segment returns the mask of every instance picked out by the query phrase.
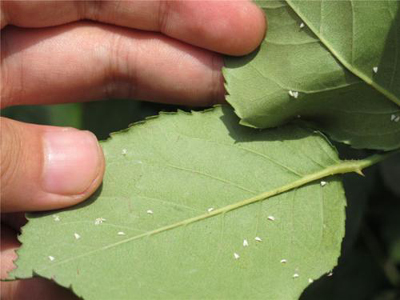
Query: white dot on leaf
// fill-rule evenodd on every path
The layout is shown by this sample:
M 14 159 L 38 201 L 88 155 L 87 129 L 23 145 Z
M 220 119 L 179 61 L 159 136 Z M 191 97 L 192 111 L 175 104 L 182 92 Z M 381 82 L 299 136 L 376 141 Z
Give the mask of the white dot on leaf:
M 290 96 L 296 99 L 298 98 L 299 94 L 299 92 L 297 91 L 288 90 L 290 91 L 288 92 Z
M 244 248 L 245 247 L 249 246 L 249 244 L 246 238 L 245 240 L 244 238 L 243 243 Z
M 118 235 L 123 236 L 125 235 L 125 233 L 121 231 L 117 233 Z
M 271 221 L 275 221 L 275 217 L 273 216 L 268 216 L 267 219 Z
M 105 220 L 106 222 L 106 219 L 102 217 L 98 217 L 100 218 L 96 218 L 94 224 L 97 225 L 102 224 Z
M 149 209 L 148 211 L 147 209 L 147 214 L 153 214 L 153 211 Z
M 54 261 L 56 259 L 52 256 L 48 256 L 48 257 L 50 261 Z
M 293 276 L 293 278 L 298 278 L 299 276 L 299 274 L 298 273 L 294 273 Z
M 261 242 L 263 240 L 259 237 L 255 237 L 255 240 L 259 242 Z
M 233 254 L 235 259 L 239 259 L 240 257 L 241 256 L 237 253 L 235 253 Z
M 81 236 L 77 233 L 74 233 L 75 240 L 76 239 L 80 239 Z
M 287 263 L 287 260 L 285 259 L 283 259 L 279 262 L 284 264 Z

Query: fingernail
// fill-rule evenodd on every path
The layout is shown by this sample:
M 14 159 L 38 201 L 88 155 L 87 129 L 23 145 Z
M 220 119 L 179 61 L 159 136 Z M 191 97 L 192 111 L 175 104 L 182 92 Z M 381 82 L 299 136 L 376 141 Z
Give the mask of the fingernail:
M 72 129 L 63 129 L 44 133 L 44 161 L 43 186 L 46 192 L 65 195 L 76 195 L 82 193 L 89 188 L 91 184 L 97 177 L 100 169 L 100 159 L 101 151 L 97 139 L 91 132 Z

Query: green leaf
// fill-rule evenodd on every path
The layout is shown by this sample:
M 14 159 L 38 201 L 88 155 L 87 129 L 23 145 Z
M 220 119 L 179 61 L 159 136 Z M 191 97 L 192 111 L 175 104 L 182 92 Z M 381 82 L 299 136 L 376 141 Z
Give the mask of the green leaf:
M 20 238 L 22 246 L 18 252 L 17 269 L 11 274 L 16 278 L 28 278 L 35 275 L 54 280 L 63 287 L 71 287 L 76 294 L 86 299 L 286 299 L 297 299 L 311 279 L 316 279 L 336 266 L 344 233 L 345 199 L 341 183 L 336 174 L 359 170 L 377 161 L 379 157 L 361 161 L 340 161 L 335 150 L 321 134 L 294 126 L 260 131 L 241 126 L 230 108 L 217 108 L 211 111 L 162 115 L 133 126 L 127 131 L 115 134 L 103 144 L 107 167 L 102 187 L 90 200 L 65 211 L 31 214 Z M 319 181 L 327 176 L 324 184 Z
M 7 117 L 16 120 L 24 122 L 38 124 L 43 125 L 64 126 L 68 126 L 77 128 L 81 128 L 82 111 L 81 104 L 77 103 L 72 103 L 70 104 L 47 105 L 25 106 L 15 106 L 6 108 L 1 111 L 1 116 Z
M 400 1 L 356 1 L 352 0 L 338 1 L 319 1 L 287 0 L 288 3 L 330 51 L 347 69 L 382 93 L 396 104 L 400 106 Z
M 245 57 L 226 57 L 225 62 L 226 66 L 223 71 L 226 82 L 227 100 L 234 108 L 242 124 L 253 127 L 268 128 L 284 124 L 298 118 L 305 121 L 329 134 L 333 139 L 350 144 L 354 147 L 388 150 L 400 147 L 400 108 L 381 93 L 345 68 L 310 29 L 306 20 L 299 17 L 285 2 L 279 1 L 257 1 L 267 14 L 269 28 L 268 33 L 259 50 Z M 390 75 L 383 66 L 392 62 L 386 59 L 376 77 Z M 396 74 L 393 86 L 399 86 Z M 298 92 L 297 99 L 288 93 Z M 400 49 L 395 55 L 400 62 Z M 307 3 L 319 3 L 322 1 L 303 1 Z M 334 3 L 343 3 L 348 1 L 328 1 Z M 365 53 L 369 48 L 363 48 Z M 396 67 L 398 73 L 400 68 Z

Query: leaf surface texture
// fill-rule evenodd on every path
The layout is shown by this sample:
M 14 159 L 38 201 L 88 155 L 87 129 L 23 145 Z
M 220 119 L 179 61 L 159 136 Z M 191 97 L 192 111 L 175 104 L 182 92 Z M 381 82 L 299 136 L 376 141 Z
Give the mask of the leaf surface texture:
M 400 109 L 397 102 L 400 85 L 400 55 L 399 34 L 393 34 L 399 27 L 399 16 L 398 1 L 383 1 L 288 1 L 257 1 L 267 15 L 269 27 L 267 35 L 258 51 L 244 57 L 226 57 L 225 62 L 226 66 L 223 71 L 226 82 L 227 100 L 234 108 L 244 125 L 261 128 L 275 127 L 297 119 L 302 120 L 322 130 L 335 140 L 350 144 L 356 148 L 364 148 L 390 150 L 400 147 Z M 352 42 L 347 33 L 352 31 L 349 23 L 352 17 L 356 18 L 358 30 L 354 34 L 356 39 Z M 353 4 L 357 6 L 357 16 L 351 16 L 351 8 Z M 330 6 L 320 12 L 319 7 Z M 351 52 L 353 57 L 346 65 Z M 378 72 L 374 74 L 374 67 L 378 67 Z M 379 23 L 378 28 L 369 29 Z
M 20 238 L 23 245 L 18 252 L 17 268 L 12 275 L 16 278 L 28 278 L 36 275 L 52 279 L 86 299 L 297 299 L 311 279 L 315 279 L 328 272 L 336 265 L 344 232 L 345 198 L 340 180 L 335 175 L 324 179 L 325 185 L 311 179 L 321 172 L 331 175 L 330 169 L 342 164 L 335 150 L 321 134 L 295 126 L 260 131 L 238 125 L 238 120 L 231 109 L 226 107 L 204 112 L 165 114 L 132 127 L 127 131 L 116 134 L 103 144 L 107 167 L 102 187 L 94 196 L 84 203 L 65 211 L 37 214 L 31 214 Z M 272 191 L 271 197 L 246 203 L 246 199 Z

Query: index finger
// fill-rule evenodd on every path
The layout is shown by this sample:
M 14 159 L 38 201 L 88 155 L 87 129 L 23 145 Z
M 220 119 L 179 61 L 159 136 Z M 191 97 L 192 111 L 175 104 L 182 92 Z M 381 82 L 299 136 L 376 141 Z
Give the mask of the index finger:
M 231 55 L 244 55 L 254 50 L 261 42 L 265 34 L 266 24 L 263 12 L 254 4 L 248 0 L 218 1 L 172 1 L 158 0 L 140 1 L 132 0 L 98 1 L 59 1 L 55 0 L 47 1 L 17 1 L 1 1 L 1 29 L 8 24 L 24 27 L 45 27 L 59 25 L 83 19 L 87 19 L 137 29 L 160 32 L 166 35 L 199 47 L 213 51 Z

